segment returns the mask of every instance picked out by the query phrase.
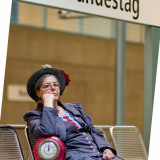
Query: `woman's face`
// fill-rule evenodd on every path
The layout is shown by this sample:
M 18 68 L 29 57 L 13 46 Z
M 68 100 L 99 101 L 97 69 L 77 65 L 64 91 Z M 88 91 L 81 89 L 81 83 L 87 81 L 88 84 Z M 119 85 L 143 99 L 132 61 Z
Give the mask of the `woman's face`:
M 42 82 L 42 84 L 39 90 L 36 91 L 37 96 L 42 99 L 43 102 L 43 98 L 42 98 L 44 94 L 48 93 L 49 94 L 54 94 L 54 101 L 58 101 L 60 97 L 60 88 L 59 84 L 57 80 L 54 76 L 50 75 L 52 76 L 49 76 L 45 78 L 44 79 Z

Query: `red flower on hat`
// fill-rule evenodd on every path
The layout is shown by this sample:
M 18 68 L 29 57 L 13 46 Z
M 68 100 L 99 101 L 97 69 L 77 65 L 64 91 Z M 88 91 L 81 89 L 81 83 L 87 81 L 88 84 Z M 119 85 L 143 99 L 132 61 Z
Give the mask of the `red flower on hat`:
M 67 74 L 62 70 L 60 70 L 65 76 L 67 84 L 66 82 L 66 86 L 68 86 L 71 80 L 70 79 L 68 74 Z

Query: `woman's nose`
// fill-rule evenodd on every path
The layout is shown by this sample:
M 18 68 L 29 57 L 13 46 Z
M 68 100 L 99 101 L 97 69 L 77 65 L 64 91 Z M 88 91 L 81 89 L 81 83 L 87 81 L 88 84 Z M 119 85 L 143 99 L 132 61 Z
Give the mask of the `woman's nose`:
M 53 85 L 49 86 L 51 87 L 51 90 L 55 90 L 55 86 Z

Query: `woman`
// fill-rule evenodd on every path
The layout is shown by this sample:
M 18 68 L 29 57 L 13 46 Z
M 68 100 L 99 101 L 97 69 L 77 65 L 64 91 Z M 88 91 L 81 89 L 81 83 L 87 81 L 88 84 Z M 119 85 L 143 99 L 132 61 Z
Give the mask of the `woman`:
M 70 80 L 68 75 L 63 71 L 53 68 L 49 65 L 45 65 L 41 67 L 43 68 L 33 74 L 28 81 L 27 86 L 27 90 L 30 97 L 38 103 L 37 107 L 35 110 L 28 112 L 24 114 L 24 119 L 27 123 L 29 129 L 32 135 L 37 139 L 41 137 L 53 136 L 54 135 L 59 136 L 60 138 L 65 144 L 67 151 L 66 160 L 103 160 L 101 159 L 108 160 L 110 159 L 117 160 L 122 159 L 116 156 L 116 152 L 105 139 L 102 132 L 100 130 L 96 130 L 93 125 L 91 119 L 83 110 L 82 106 L 78 103 L 64 103 L 60 102 L 60 97 L 65 89 L 65 86 L 69 84 Z

